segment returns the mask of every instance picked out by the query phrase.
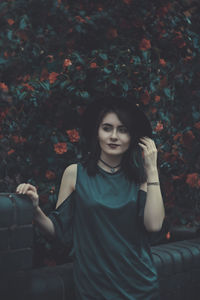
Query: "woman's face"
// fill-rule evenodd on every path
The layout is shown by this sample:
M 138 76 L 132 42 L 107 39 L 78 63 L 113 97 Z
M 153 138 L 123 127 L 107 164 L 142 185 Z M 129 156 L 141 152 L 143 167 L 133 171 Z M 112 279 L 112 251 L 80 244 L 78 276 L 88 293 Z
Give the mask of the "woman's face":
M 101 150 L 101 158 L 105 157 L 105 155 L 109 155 L 122 156 L 126 151 L 129 147 L 131 138 L 129 133 L 126 127 L 122 124 L 115 112 L 110 112 L 105 115 L 100 124 L 98 131 L 98 137 L 99 143 Z

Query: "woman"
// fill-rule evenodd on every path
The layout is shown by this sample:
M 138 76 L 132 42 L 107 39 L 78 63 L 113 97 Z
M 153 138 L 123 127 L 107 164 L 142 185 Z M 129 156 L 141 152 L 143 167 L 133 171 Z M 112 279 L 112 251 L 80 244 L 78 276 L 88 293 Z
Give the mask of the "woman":
M 156 271 L 153 264 L 148 239 L 148 233 L 161 230 L 164 214 L 164 207 L 160 189 L 157 165 L 157 150 L 154 142 L 151 137 L 151 127 L 147 118 L 139 108 L 127 100 L 122 100 L 115 97 L 110 97 L 106 99 L 101 99 L 89 105 L 84 115 L 83 121 L 82 132 L 86 139 L 90 152 L 83 163 L 73 164 L 66 168 L 62 178 L 56 209 L 50 216 L 46 216 L 39 207 L 39 198 L 36 188 L 29 184 L 20 184 L 17 188 L 17 193 L 27 194 L 33 201 L 35 208 L 35 222 L 46 235 L 69 245 L 71 232 L 75 256 L 73 270 L 76 296 L 76 300 L 104 299 L 109 300 L 155 300 L 159 299 L 159 291 Z M 74 203 L 74 212 L 69 204 Z

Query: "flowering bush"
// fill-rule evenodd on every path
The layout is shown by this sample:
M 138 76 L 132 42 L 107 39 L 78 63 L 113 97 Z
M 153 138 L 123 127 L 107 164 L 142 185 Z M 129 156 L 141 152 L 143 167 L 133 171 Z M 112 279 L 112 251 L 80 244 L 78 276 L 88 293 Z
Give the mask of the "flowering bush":
M 195 1 L 189 0 L 176 1 L 172 0 L 159 1 L 137 0 L 100 1 L 34 0 L 24 0 L 18 1 L 9 0 L 0 2 L 1 19 L 0 84 L 1 99 L 0 104 L 0 133 L 1 175 L 0 188 L 2 192 L 14 190 L 19 183 L 27 181 L 37 186 L 40 194 L 40 204 L 47 213 L 55 206 L 61 177 L 66 166 L 80 159 L 84 142 L 79 132 L 80 118 L 86 104 L 99 95 L 109 94 L 133 97 L 141 108 L 147 113 L 154 130 L 154 137 L 159 153 L 159 162 L 161 186 L 168 216 L 174 222 L 185 223 L 189 221 L 176 214 L 175 206 L 194 209 L 199 213 L 200 162 L 199 145 L 200 117 L 199 108 L 200 84 L 199 59 L 200 45 L 199 8 Z

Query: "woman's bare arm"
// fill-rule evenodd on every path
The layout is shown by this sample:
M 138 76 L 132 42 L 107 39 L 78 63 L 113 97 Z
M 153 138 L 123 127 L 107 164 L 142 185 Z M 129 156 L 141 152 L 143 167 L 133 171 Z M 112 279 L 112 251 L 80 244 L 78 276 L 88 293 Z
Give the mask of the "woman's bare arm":
M 55 231 L 54 226 L 52 222 L 48 216 L 46 216 L 39 206 L 39 198 L 36 187 L 30 184 L 23 183 L 18 186 L 16 190 L 17 194 L 25 194 L 29 196 L 32 201 L 34 208 L 35 206 L 34 221 L 35 223 L 45 235 L 49 238 L 53 238 L 55 234 Z M 63 175 L 59 192 L 58 200 L 56 205 L 56 209 L 75 189 L 76 177 L 77 169 L 77 165 L 73 164 L 66 168 L 66 169 L 63 174 Z
M 140 139 L 142 143 L 139 143 L 140 147 L 144 150 L 144 164 L 147 176 L 147 183 L 141 184 L 140 189 L 147 192 L 146 202 L 144 210 L 144 224 L 145 228 L 149 231 L 158 231 L 161 229 L 162 225 L 165 215 L 164 206 L 162 197 L 159 182 L 159 177 L 157 167 L 157 150 L 154 141 L 147 137 L 145 137 Z M 151 184 L 156 183 L 157 184 Z

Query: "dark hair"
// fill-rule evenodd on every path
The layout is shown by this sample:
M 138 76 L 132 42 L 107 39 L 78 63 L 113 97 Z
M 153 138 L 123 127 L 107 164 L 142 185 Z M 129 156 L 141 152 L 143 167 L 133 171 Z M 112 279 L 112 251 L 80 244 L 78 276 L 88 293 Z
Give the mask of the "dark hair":
M 83 165 L 86 169 L 89 176 L 95 176 L 99 170 L 98 171 L 97 163 L 99 159 L 101 150 L 99 145 L 98 138 L 98 130 L 101 123 L 103 119 L 109 112 L 115 112 L 119 119 L 126 127 L 131 137 L 130 145 L 127 151 L 123 154 L 122 161 L 122 170 L 127 178 L 131 181 L 135 181 L 137 183 L 141 183 L 146 181 L 146 175 L 144 167 L 141 148 L 138 144 L 139 138 L 144 135 L 142 131 L 138 127 L 141 120 L 141 111 L 138 110 L 137 106 L 132 104 L 128 101 L 109 97 L 109 99 L 103 99 L 92 106 L 85 113 L 83 124 L 83 135 L 85 135 L 89 152 L 83 161 Z M 145 129 L 145 134 L 151 136 L 151 128 Z M 143 123 L 147 122 L 147 117 Z M 142 117 L 144 118 L 144 113 L 142 113 Z

